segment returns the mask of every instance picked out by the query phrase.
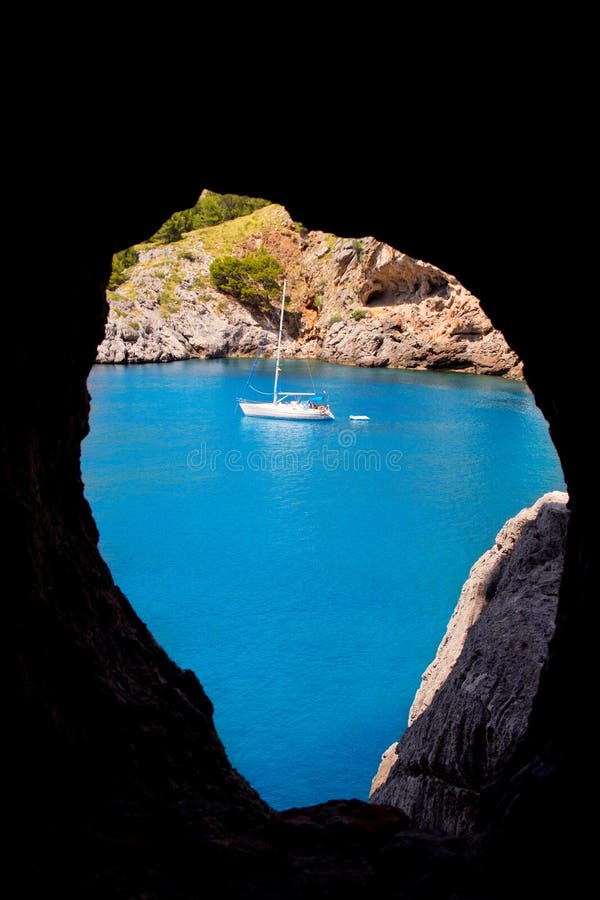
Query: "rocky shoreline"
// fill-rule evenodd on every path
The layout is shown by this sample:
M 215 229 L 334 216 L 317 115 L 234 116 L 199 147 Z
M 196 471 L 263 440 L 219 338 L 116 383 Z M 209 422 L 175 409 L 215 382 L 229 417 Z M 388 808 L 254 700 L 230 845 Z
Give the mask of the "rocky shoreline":
M 263 247 L 282 263 L 287 274 L 290 302 L 283 354 L 287 358 L 307 358 L 349 365 L 419 369 L 442 369 L 523 379 L 521 362 L 483 312 L 478 301 L 458 280 L 429 263 L 414 259 L 373 238 L 345 239 L 321 232 L 300 230 L 282 207 L 272 205 L 228 224 L 191 232 L 175 243 L 138 245 L 138 262 L 128 270 L 125 282 L 108 294 L 109 312 L 104 339 L 98 348 L 96 362 L 104 364 L 125 364 L 174 361 L 195 358 L 254 357 L 263 338 L 269 315 L 219 292 L 210 284 L 209 265 L 221 253 L 242 256 Z M 272 354 L 276 338 L 270 334 L 264 355 Z

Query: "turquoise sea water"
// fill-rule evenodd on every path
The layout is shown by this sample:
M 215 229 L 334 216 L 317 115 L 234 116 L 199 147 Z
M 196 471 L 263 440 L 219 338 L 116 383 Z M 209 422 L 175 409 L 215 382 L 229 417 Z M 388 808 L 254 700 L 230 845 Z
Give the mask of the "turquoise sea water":
M 232 763 L 276 809 L 335 798 L 366 798 L 382 752 L 402 734 L 420 676 L 435 653 L 472 563 L 490 546 L 505 520 L 549 490 L 564 489 L 563 476 L 543 418 L 526 386 L 493 378 L 285 362 L 282 387 L 328 389 L 335 422 L 301 423 L 243 418 L 236 405 L 251 364 L 246 360 L 215 360 L 132 367 L 95 367 L 88 382 L 92 400 L 91 433 L 84 443 L 82 464 L 85 486 L 101 534 L 101 548 L 116 580 L 158 640 L 180 666 L 194 670 L 215 706 L 215 722 Z M 351 422 L 349 414 L 369 415 L 369 422 Z M 270 387 L 270 365 L 261 386 Z

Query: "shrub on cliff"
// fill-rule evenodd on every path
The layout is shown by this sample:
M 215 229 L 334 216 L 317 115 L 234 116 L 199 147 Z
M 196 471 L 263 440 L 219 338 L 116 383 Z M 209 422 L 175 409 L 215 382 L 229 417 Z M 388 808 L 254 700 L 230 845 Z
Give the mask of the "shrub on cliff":
M 230 256 L 219 257 L 212 262 L 209 269 L 212 284 L 221 291 L 249 304 L 265 309 L 280 294 L 283 266 L 262 248 L 241 259 Z
M 127 248 L 113 255 L 111 275 L 108 284 L 108 289 L 113 290 L 126 280 L 125 270 L 138 262 L 138 252 L 133 248 Z

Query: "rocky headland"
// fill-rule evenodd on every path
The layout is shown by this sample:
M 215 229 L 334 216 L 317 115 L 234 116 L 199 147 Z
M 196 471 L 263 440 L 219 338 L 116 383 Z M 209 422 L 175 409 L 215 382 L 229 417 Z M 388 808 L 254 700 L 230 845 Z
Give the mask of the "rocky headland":
M 542 667 L 547 659 L 549 642 L 554 632 L 569 513 L 566 493 L 550 492 L 512 518 L 501 529 L 492 548 L 474 564 L 434 660 L 425 671 L 409 714 L 409 726 L 400 741 L 386 749 L 372 784 L 371 802 L 396 806 L 405 811 L 417 827 L 453 834 L 468 833 L 477 819 L 483 790 L 494 782 L 527 731 Z
M 125 280 L 108 294 L 109 314 L 104 338 L 97 351 L 97 363 L 140 363 L 202 358 L 254 356 L 260 346 L 269 317 L 268 311 L 257 309 L 217 290 L 210 281 L 210 262 L 223 255 L 243 256 L 262 247 L 283 265 L 288 283 L 288 296 L 284 356 L 364 366 L 459 370 L 464 372 L 522 378 L 521 362 L 481 309 L 478 299 L 451 275 L 426 262 L 415 259 L 372 237 L 348 239 L 319 231 L 309 231 L 293 221 L 283 206 L 271 204 L 239 218 L 185 233 L 180 240 L 167 244 L 145 243 L 136 246 L 138 261 L 125 271 Z M 269 356 L 276 342 L 272 333 L 264 351 Z

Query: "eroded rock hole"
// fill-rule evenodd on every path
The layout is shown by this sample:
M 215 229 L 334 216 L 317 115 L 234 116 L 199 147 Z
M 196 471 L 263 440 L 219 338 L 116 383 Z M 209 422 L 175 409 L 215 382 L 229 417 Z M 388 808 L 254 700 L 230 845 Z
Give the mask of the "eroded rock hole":
M 381 307 L 390 305 L 394 302 L 394 298 L 391 292 L 387 292 L 382 290 L 376 290 L 366 297 L 364 305 L 368 307 Z

